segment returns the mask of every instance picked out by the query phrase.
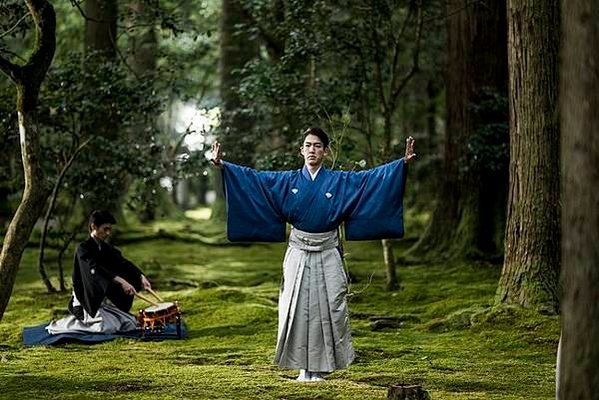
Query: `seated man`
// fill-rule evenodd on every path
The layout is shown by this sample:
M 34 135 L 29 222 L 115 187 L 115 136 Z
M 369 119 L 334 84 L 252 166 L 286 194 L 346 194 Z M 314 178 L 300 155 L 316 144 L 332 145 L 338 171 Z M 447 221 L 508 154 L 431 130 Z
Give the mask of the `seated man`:
M 73 292 L 68 307 L 72 315 L 57 321 L 52 321 L 46 328 L 50 334 L 57 334 L 71 332 L 94 333 L 110 333 L 134 330 L 136 326 L 136 318 L 129 313 L 136 293 L 143 288 L 147 290 L 151 289 L 151 284 L 139 269 L 131 262 L 123 257 L 119 251 L 105 241 L 111 233 L 112 225 L 116 223 L 114 216 L 106 211 L 92 211 L 89 220 L 90 237 L 78 245 L 75 254 L 73 272 Z

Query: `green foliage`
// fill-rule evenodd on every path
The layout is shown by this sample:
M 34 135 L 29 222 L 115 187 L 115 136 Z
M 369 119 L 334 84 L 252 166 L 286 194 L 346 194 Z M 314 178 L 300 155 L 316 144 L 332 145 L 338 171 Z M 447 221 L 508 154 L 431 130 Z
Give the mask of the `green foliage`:
M 97 129 L 88 123 L 101 114 L 119 129 L 104 143 L 95 140 L 87 146 L 96 150 L 100 145 L 114 159 L 107 161 L 92 150 L 84 151 L 66 183 L 66 187 L 75 187 L 85 197 L 111 197 L 109 190 L 122 186 L 114 184 L 126 175 L 134 179 L 149 179 L 164 172 L 165 168 L 181 164 L 181 160 L 165 159 L 172 156 L 163 151 L 171 145 L 170 132 L 156 127 L 155 118 L 176 98 L 203 100 L 197 93 L 210 94 L 215 80 L 210 78 L 216 71 L 216 51 L 218 40 L 209 34 L 217 23 L 217 8 L 210 2 L 198 0 L 184 3 L 169 1 L 142 1 L 143 7 L 120 7 L 118 45 L 123 56 L 128 54 L 129 38 L 138 36 L 152 24 L 158 29 L 161 41 L 157 57 L 157 72 L 153 77 L 133 77 L 124 57 L 115 62 L 95 64 L 94 54 L 81 55 L 84 19 L 74 2 L 59 2 L 56 6 L 58 19 L 57 36 L 60 45 L 40 99 L 41 117 L 45 157 L 45 171 L 55 177 L 73 149 L 86 138 L 98 134 Z M 31 18 L 24 18 L 19 25 L 15 23 L 28 14 L 23 1 L 2 1 L 0 12 L 8 18 L 2 18 L 2 28 L 16 27 L 11 35 L 2 38 L 13 50 L 22 48 Z M 18 147 L 14 117 L 13 87 L 6 87 L 0 98 L 0 128 L 2 132 L 2 144 Z M 9 160 L 2 160 L 0 172 L 12 175 L 14 171 L 7 171 Z M 142 135 L 133 135 L 130 130 L 141 127 Z M 99 174 L 87 175 L 91 170 L 98 170 Z
M 162 145 L 157 139 L 158 134 L 149 120 L 160 111 L 164 100 L 156 94 L 152 81 L 136 81 L 129 79 L 127 71 L 123 65 L 110 62 L 98 63 L 94 54 L 82 55 L 73 51 L 62 63 L 54 65 L 50 72 L 44 89 L 40 95 L 40 118 L 46 171 L 55 177 L 78 145 L 90 136 L 94 138 L 84 149 L 69 171 L 63 187 L 70 200 L 77 194 L 81 199 L 92 198 L 98 205 L 120 196 L 121 182 L 125 176 L 149 178 L 158 174 Z M 109 137 L 97 135 L 91 121 L 95 121 L 98 115 L 111 117 L 111 123 L 124 133 L 129 128 L 145 124 L 142 135 L 113 134 Z
M 358 357 L 349 368 L 329 375 L 324 383 L 303 385 L 295 382 L 296 371 L 283 370 L 272 365 L 277 327 L 277 303 L 284 244 L 243 246 L 207 246 L 200 243 L 168 240 L 134 241 L 122 248 L 124 254 L 143 267 L 163 298 L 180 301 L 190 335 L 187 340 L 156 343 L 124 340 L 91 346 L 72 344 L 53 347 L 22 348 L 20 333 L 23 327 L 42 323 L 65 314 L 68 295 L 46 295 L 36 275 L 36 250 L 26 251 L 13 296 L 0 327 L 0 378 L 1 398 L 100 398 L 147 399 L 154 398 L 367 399 L 384 399 L 387 385 L 400 382 L 421 384 L 436 399 L 547 399 L 554 395 L 555 351 L 559 334 L 559 318 L 511 307 L 490 308 L 501 266 L 484 264 L 416 265 L 400 267 L 404 289 L 391 295 L 383 290 L 384 280 L 379 260 L 380 244 L 373 242 L 349 242 L 347 249 L 351 270 L 358 280 L 351 288 L 350 307 L 353 338 Z M 191 220 L 187 229 L 179 222 L 157 223 L 152 227 L 176 232 L 200 229 Z M 399 327 L 376 330 L 376 322 L 386 318 L 399 321 Z M 121 232 L 120 238 L 124 240 L 133 232 Z M 402 251 L 406 246 L 400 242 L 397 250 Z M 137 300 L 134 309 L 144 306 Z
M 484 88 L 479 95 L 476 103 L 470 106 L 477 124 L 466 145 L 468 150 L 465 156 L 464 168 L 472 168 L 478 171 L 506 171 L 509 163 L 509 122 L 507 93 L 501 93 L 489 88 Z
M 247 64 L 243 71 L 245 78 L 239 88 L 239 93 L 245 105 L 243 111 L 257 120 L 259 134 L 255 138 L 261 155 L 256 165 L 270 169 L 285 169 L 300 163 L 297 154 L 297 142 L 302 131 L 308 126 L 319 125 L 330 133 L 336 130 L 346 130 L 346 138 L 336 150 L 339 161 L 336 166 L 352 169 L 364 160 L 368 168 L 404 153 L 404 137 L 427 133 L 422 131 L 429 101 L 422 93 L 422 83 L 433 79 L 440 86 L 442 64 L 438 55 L 443 44 L 442 3 L 428 2 L 422 6 L 425 17 L 429 22 L 423 36 L 423 45 L 420 50 L 422 78 L 417 82 L 409 81 L 397 102 L 401 107 L 389 103 L 387 112 L 391 114 L 392 125 L 390 148 L 383 141 L 384 128 L 384 103 L 389 101 L 393 87 L 412 69 L 412 58 L 415 47 L 415 3 L 406 1 L 378 2 L 351 2 L 331 0 L 305 2 L 273 3 L 261 1 L 246 2 L 246 8 L 254 20 L 254 24 L 239 27 L 266 40 L 263 56 Z M 345 118 L 350 122 L 344 125 L 338 121 Z
M 0 4 L 0 56 L 11 58 L 15 55 L 7 39 L 24 38 L 31 28 L 33 22 L 31 18 L 28 14 L 28 10 L 25 3 L 19 0 L 3 0 Z

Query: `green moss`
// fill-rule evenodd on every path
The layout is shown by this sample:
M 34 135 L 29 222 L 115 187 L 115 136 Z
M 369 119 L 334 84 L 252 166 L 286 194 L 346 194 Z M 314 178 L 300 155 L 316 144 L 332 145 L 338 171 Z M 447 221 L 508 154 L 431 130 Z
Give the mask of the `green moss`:
M 415 383 L 423 385 L 435 399 L 547 399 L 553 397 L 555 353 L 559 331 L 558 318 L 510 306 L 491 307 L 500 271 L 498 266 L 470 264 L 397 266 L 402 279 L 402 291 L 386 293 L 380 242 L 348 243 L 348 266 L 358 280 L 351 287 L 350 307 L 357 358 L 350 368 L 332 373 L 323 384 L 299 384 L 295 381 L 296 371 L 282 370 L 272 364 L 277 330 L 277 302 L 284 244 L 244 246 L 211 246 L 197 242 L 148 238 L 122 245 L 123 253 L 144 268 L 163 297 L 180 302 L 189 331 L 188 340 L 152 343 L 129 340 L 121 340 L 90 346 L 71 344 L 54 347 L 21 347 L 22 327 L 39 324 L 64 314 L 69 293 L 47 295 L 36 271 L 36 249 L 27 249 L 8 308 L 0 328 L 0 398 L 121 399 L 161 399 L 184 398 L 213 399 L 380 399 L 385 397 L 388 384 Z M 397 322 L 396 326 L 373 331 L 374 322 L 386 319 Z M 163 223 L 161 229 L 179 229 L 181 222 Z M 406 245 L 398 241 L 396 251 L 401 254 Z M 153 227 L 137 227 L 140 236 Z M 137 300 L 134 309 L 145 306 Z

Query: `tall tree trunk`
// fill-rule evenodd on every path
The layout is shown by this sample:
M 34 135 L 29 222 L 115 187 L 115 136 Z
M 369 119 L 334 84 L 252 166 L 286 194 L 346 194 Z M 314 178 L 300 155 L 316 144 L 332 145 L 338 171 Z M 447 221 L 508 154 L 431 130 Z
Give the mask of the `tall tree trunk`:
M 383 255 L 385 267 L 386 277 L 386 291 L 393 291 L 399 289 L 400 283 L 396 270 L 396 263 L 394 254 L 393 249 L 393 241 L 388 239 L 384 239 L 381 241 L 383 249 Z
M 243 113 L 243 108 L 237 90 L 243 78 L 240 72 L 246 63 L 258 55 L 258 48 L 255 38 L 245 31 L 239 29 L 239 25 L 245 25 L 251 22 L 244 11 L 241 0 L 222 0 L 222 12 L 220 28 L 220 94 L 222 101 L 222 118 L 219 138 L 223 146 L 225 159 L 247 166 L 254 165 L 254 121 Z M 214 182 L 216 200 L 212 207 L 211 219 L 219 221 L 224 220 L 225 216 L 224 195 L 220 173 L 217 172 Z
M 240 29 L 238 26 L 251 23 L 243 9 L 242 0 L 222 0 L 222 13 L 220 29 L 221 35 L 220 50 L 221 54 L 220 61 L 220 93 L 222 100 L 222 131 L 220 139 L 228 160 L 248 166 L 253 166 L 254 146 L 253 130 L 254 120 L 242 112 L 244 108 L 237 91 L 244 76 L 240 73 L 246 63 L 258 56 L 258 48 L 255 38 L 247 32 L 247 28 Z
M 597 400 L 599 393 L 599 269 L 599 197 L 596 192 L 599 185 L 599 94 L 599 54 L 596 48 L 599 38 L 599 7 L 594 0 L 582 0 L 575 2 L 562 1 L 564 37 L 561 58 L 562 62 L 560 94 L 561 98 L 561 123 L 563 178 L 562 254 L 564 293 L 562 311 L 562 354 L 560 376 L 559 399 Z
M 383 256 L 386 278 L 386 291 L 393 291 L 399 289 L 400 285 L 396 269 L 396 262 L 393 249 L 393 241 L 389 239 L 382 239 L 381 243 L 383 251 Z M 391 150 L 392 130 L 391 112 L 383 112 L 384 122 L 384 130 L 382 151 L 381 158 L 386 161 L 390 158 L 389 150 Z
M 137 79 L 142 79 L 150 81 L 154 81 L 156 77 L 156 56 L 158 49 L 158 39 L 154 25 L 156 21 L 153 13 L 143 1 L 137 0 L 130 3 L 130 25 L 133 31 L 130 37 L 128 62 L 135 74 Z M 144 180 L 143 191 L 140 195 L 143 200 L 141 208 L 136 212 L 141 222 L 153 221 L 156 217 L 156 213 L 160 197 L 160 176 L 153 176 Z M 128 134 L 132 137 L 136 137 L 140 141 L 148 143 L 153 141 L 152 137 L 156 130 L 156 118 L 150 116 L 128 129 Z M 160 151 L 157 145 L 154 150 L 148 156 L 154 158 L 156 163 L 161 163 Z M 146 130 L 146 126 L 151 126 L 153 130 Z
M 85 0 L 85 51 L 93 54 L 93 63 L 88 68 L 93 68 L 97 65 L 104 63 L 117 62 L 117 29 L 118 9 L 116 0 Z M 92 133 L 96 136 L 111 140 L 117 138 L 120 132 L 115 112 L 117 111 L 105 106 L 103 110 L 86 117 L 88 121 L 85 130 Z M 95 209 L 106 209 L 116 214 L 120 213 L 121 205 L 127 185 L 123 180 L 122 184 L 109 186 L 104 184 L 113 190 L 97 193 L 93 196 L 83 199 L 86 214 Z M 104 182 L 107 178 L 107 174 L 102 166 L 114 164 L 110 151 L 99 152 L 95 149 L 89 149 L 83 154 L 98 166 L 94 173 L 94 177 L 89 181 Z M 113 102 L 109 99 L 105 99 L 103 103 L 108 104 Z
M 54 56 L 56 20 L 54 9 L 47 0 L 27 0 L 27 5 L 35 26 L 36 38 L 33 51 L 24 65 L 18 66 L 0 56 L 0 70 L 10 77 L 17 89 L 17 108 L 20 142 L 25 184 L 20 204 L 13 217 L 5 236 L 0 256 L 0 321 L 3 316 L 9 301 L 22 255 L 34 225 L 42 212 L 49 193 L 48 186 L 41 165 L 41 156 L 39 134 L 36 124 L 36 112 L 39 90 Z
M 437 153 L 437 119 L 438 113 L 436 99 L 439 93 L 438 83 L 434 79 L 430 78 L 427 80 L 426 93 L 427 106 L 426 109 L 426 143 L 424 143 L 423 149 L 426 154 L 431 156 Z
M 498 0 L 489 1 L 482 5 L 462 0 L 449 0 L 448 5 L 447 32 L 448 36 L 447 98 L 447 121 L 444 151 L 444 168 L 437 202 L 427 229 L 417 244 L 410 250 L 411 254 L 430 257 L 443 253 L 452 257 L 485 255 L 498 253 L 500 244 L 496 243 L 497 229 L 501 229 L 502 224 L 496 222 L 497 216 L 505 218 L 502 213 L 503 202 L 490 202 L 488 198 L 504 199 L 507 186 L 507 175 L 499 176 L 500 180 L 491 182 L 486 177 L 488 166 L 476 161 L 475 156 L 469 149 L 469 144 L 488 124 L 507 123 L 507 116 L 487 115 L 474 110 L 489 92 L 503 94 L 507 92 L 507 62 L 505 10 L 505 2 Z M 508 141 L 507 131 L 503 142 Z
M 558 305 L 557 295 L 560 257 L 559 132 L 557 112 L 559 31 L 559 6 L 557 0 L 548 0 L 531 2 L 527 0 L 510 0 L 508 5 L 510 86 L 510 179 L 508 211 L 505 245 L 505 260 L 496 298 L 498 302 L 519 304 L 525 307 L 539 307 L 557 310 Z
M 116 57 L 116 42 L 118 10 L 116 0 L 86 0 L 85 5 L 85 46 L 86 50 L 97 52 L 107 60 L 114 60 Z

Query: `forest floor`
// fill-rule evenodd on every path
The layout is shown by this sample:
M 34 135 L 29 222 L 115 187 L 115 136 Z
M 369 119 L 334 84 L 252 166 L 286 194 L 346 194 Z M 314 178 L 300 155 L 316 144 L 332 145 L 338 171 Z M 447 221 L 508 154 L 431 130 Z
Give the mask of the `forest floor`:
M 280 369 L 272 364 L 276 342 L 278 293 L 285 245 L 224 246 L 213 244 L 193 232 L 179 237 L 168 232 L 194 231 L 194 222 L 157 225 L 120 235 L 124 245 L 120 246 L 126 256 L 144 269 L 161 296 L 180 302 L 189 334 L 188 339 L 152 342 L 124 339 L 94 345 L 68 344 L 51 347 L 23 347 L 21 330 L 65 315 L 69 294 L 47 294 L 37 272 L 37 250 L 30 248 L 26 250 L 9 305 L 0 326 L 0 399 L 308 399 L 385 399 L 388 385 L 396 383 L 421 384 L 435 399 L 554 399 L 555 356 L 559 333 L 558 317 L 512 307 L 493 307 L 494 295 L 501 269 L 500 265 L 477 263 L 397 265 L 403 288 L 393 294 L 385 291 L 381 248 L 378 242 L 347 243 L 348 267 L 358 282 L 352 284 L 349 303 L 356 360 L 348 369 L 334 372 L 321 383 L 297 383 L 297 371 Z M 409 240 L 396 242 L 396 256 L 409 246 Z M 381 328 L 382 321 L 392 320 L 391 327 Z M 145 306 L 137 299 L 133 311 Z

